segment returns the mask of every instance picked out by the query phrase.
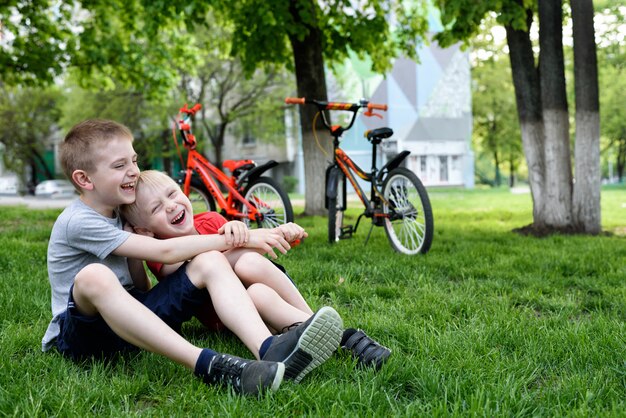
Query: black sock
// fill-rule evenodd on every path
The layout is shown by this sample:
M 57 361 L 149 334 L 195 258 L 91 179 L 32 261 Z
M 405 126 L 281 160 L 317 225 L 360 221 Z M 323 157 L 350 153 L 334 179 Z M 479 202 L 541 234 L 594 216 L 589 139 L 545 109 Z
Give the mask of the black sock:
M 218 353 L 210 349 L 203 349 L 200 354 L 198 358 L 195 366 L 194 373 L 196 376 L 201 377 L 205 376 L 208 370 L 209 365 L 214 356 L 216 356 Z
M 259 358 L 262 359 L 266 353 L 269 348 L 274 337 L 272 336 L 270 336 L 263 342 L 259 350 Z

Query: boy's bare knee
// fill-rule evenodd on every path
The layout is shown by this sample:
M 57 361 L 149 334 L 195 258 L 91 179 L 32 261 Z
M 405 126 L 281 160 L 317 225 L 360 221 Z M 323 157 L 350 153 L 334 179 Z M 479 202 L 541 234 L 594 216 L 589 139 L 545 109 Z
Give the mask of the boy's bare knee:
M 112 270 L 101 264 L 91 264 L 83 268 L 75 277 L 72 293 L 76 307 L 82 314 L 91 315 L 95 315 L 99 310 L 97 307 L 101 298 L 105 298 L 122 287 Z
M 91 295 L 97 295 L 106 292 L 107 288 L 111 286 L 115 286 L 119 285 L 119 281 L 111 269 L 101 264 L 94 263 L 86 266 L 76 275 L 74 282 L 74 295 L 78 294 L 88 297 Z
M 255 275 L 258 276 L 264 274 L 263 270 L 269 262 L 267 259 L 260 254 L 255 252 L 247 252 L 240 257 L 237 261 L 234 267 L 234 271 L 239 277 L 246 278 L 251 275 Z
M 223 264 L 229 264 L 227 259 L 223 253 L 219 251 L 209 251 L 200 254 L 193 258 L 189 263 L 189 267 L 193 268 L 210 269 L 217 267 L 222 267 Z
M 190 261 L 187 267 L 187 275 L 194 285 L 198 286 L 207 278 L 217 276 L 222 276 L 224 272 L 232 269 L 228 260 L 223 253 L 216 251 L 210 251 L 198 255 Z

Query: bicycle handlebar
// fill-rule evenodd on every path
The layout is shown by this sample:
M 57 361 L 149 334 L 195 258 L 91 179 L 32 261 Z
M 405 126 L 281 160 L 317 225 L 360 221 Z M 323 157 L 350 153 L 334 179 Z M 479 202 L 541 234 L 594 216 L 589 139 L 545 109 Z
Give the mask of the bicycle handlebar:
M 182 117 L 178 122 L 178 126 L 182 136 L 184 144 L 187 148 L 195 149 L 196 145 L 196 141 L 195 137 L 191 132 L 191 126 L 190 124 L 191 116 L 195 115 L 202 107 L 201 103 L 197 103 L 190 109 L 186 103 L 179 111 Z M 174 139 L 177 145 L 175 134 Z
M 321 110 L 342 110 L 355 112 L 362 108 L 367 108 L 368 111 L 377 110 L 387 111 L 388 107 L 386 104 L 381 104 L 371 103 L 365 100 L 362 100 L 358 103 L 331 102 L 321 101 L 311 99 L 292 97 L 288 97 L 284 100 L 286 104 L 297 104 L 301 105 L 308 104 L 314 104 Z
M 288 97 L 285 99 L 285 103 L 288 104 L 299 104 L 304 105 L 306 102 L 305 98 L 300 98 Z
M 311 99 L 292 97 L 288 97 L 284 100 L 286 104 L 300 104 L 298 105 L 312 104 L 318 107 L 319 111 L 322 115 L 322 121 L 325 127 L 337 138 L 344 132 L 350 129 L 353 125 L 360 108 L 368 109 L 362 114 L 368 117 L 375 116 L 382 118 L 382 116 L 373 112 L 374 109 L 379 110 L 386 111 L 388 107 L 386 104 L 379 104 L 371 103 L 364 99 L 361 100 L 357 103 L 329 102 Z M 347 126 L 331 126 L 324 113 L 323 110 L 336 110 L 349 111 L 353 112 L 351 120 Z
M 202 108 L 202 106 L 199 102 L 192 107 L 193 108 L 188 108 L 188 105 L 186 104 L 180 109 L 180 113 L 188 114 L 189 115 L 193 115 Z

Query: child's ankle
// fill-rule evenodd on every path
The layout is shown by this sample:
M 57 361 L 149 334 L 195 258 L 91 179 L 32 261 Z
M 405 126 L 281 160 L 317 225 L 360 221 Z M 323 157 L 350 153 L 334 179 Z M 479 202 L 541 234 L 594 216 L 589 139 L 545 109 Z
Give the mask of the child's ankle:
M 274 337 L 272 336 L 270 336 L 262 343 L 260 348 L 259 349 L 259 358 L 262 359 L 269 348 L 271 344 Z
M 203 349 L 200 354 L 196 362 L 194 373 L 196 376 L 201 377 L 205 376 L 208 370 L 209 365 L 214 356 L 218 353 L 209 349 Z

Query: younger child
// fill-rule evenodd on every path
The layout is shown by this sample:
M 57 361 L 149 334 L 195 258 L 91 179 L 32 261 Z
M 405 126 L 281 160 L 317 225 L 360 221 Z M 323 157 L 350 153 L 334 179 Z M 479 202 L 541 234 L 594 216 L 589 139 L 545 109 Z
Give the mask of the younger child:
M 162 355 L 192 370 L 208 384 L 228 384 L 238 393 L 256 394 L 263 390 L 277 390 L 287 372 L 300 378 L 331 356 L 340 341 L 342 320 L 332 308 L 322 308 L 294 331 L 278 338 L 271 335 L 249 296 L 222 252 L 240 245 L 276 257 L 275 250 L 284 253 L 291 247 L 280 234 L 266 230 L 250 231 L 245 242 L 235 242 L 229 226 L 223 235 L 191 236 L 160 240 L 124 231 L 116 207 L 135 202 L 135 188 L 139 173 L 130 131 L 122 125 L 108 120 L 87 120 L 72 128 L 61 145 L 60 156 L 64 171 L 81 196 L 60 214 L 52 228 L 47 257 L 49 277 L 52 290 L 52 318 L 42 342 L 43 351 L 56 347 L 63 355 L 76 360 L 92 357 L 108 357 L 118 352 L 140 348 Z M 192 345 L 177 332 L 183 322 L 191 318 L 196 309 L 208 300 L 210 293 L 237 310 L 226 316 L 235 333 L 250 346 L 256 357 L 265 361 L 252 361 Z M 172 264 L 189 260 L 169 280 L 152 287 L 142 266 L 136 259 Z
M 138 180 L 135 203 L 120 207 L 122 214 L 138 233 L 159 238 L 167 238 L 208 234 L 222 234 L 227 227 L 239 236 L 251 233 L 242 222 L 235 221 L 227 222 L 220 214 L 213 212 L 200 213 L 194 216 L 190 201 L 182 192 L 180 188 L 169 176 L 155 170 L 148 170 L 141 173 Z M 283 332 L 297 326 L 300 322 L 298 315 L 312 315 L 313 311 L 281 267 L 263 256 L 260 252 L 253 249 L 240 247 L 227 250 L 224 253 L 236 274 L 247 289 L 260 315 L 271 328 Z M 361 365 L 380 367 L 390 355 L 390 350 L 382 346 L 367 336 L 362 330 L 348 329 L 343 332 L 341 345 L 351 351 Z M 280 234 L 289 242 L 306 236 L 306 232 L 298 225 L 290 223 L 276 227 L 274 231 Z M 208 328 L 216 330 L 222 327 L 219 317 L 209 303 L 197 316 Z M 175 271 L 178 265 L 166 265 L 148 262 L 148 266 L 159 280 L 166 278 L 171 271 Z M 277 309 L 285 301 L 296 310 Z

